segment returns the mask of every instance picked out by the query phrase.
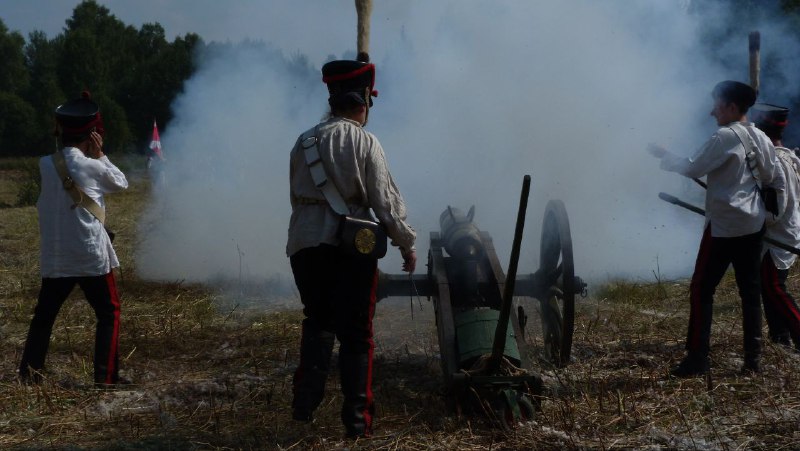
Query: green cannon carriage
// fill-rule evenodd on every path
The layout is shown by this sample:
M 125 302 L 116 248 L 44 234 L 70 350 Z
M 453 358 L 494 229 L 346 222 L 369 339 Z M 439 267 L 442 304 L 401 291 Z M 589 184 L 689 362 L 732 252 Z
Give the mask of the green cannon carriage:
M 574 323 L 574 302 L 577 294 L 585 293 L 586 284 L 574 274 L 572 247 L 568 217 L 563 202 L 551 199 L 545 210 L 541 239 L 539 269 L 532 274 L 516 275 L 530 181 L 530 176 L 525 176 L 508 274 L 503 272 L 491 236 L 478 228 L 474 221 L 474 205 L 466 215 L 461 210 L 448 206 L 440 216 L 440 231 L 431 233 L 426 274 L 412 277 L 418 293 L 431 299 L 434 305 L 443 376 L 455 408 L 474 408 L 489 415 L 503 427 L 511 427 L 519 421 L 533 418 L 542 390 L 542 379 L 533 367 L 524 337 L 528 317 L 522 305 L 512 308 L 514 296 L 538 299 L 540 307 L 544 350 L 541 360 L 559 368 L 569 363 Z M 381 274 L 378 286 L 378 298 L 409 295 L 409 276 Z

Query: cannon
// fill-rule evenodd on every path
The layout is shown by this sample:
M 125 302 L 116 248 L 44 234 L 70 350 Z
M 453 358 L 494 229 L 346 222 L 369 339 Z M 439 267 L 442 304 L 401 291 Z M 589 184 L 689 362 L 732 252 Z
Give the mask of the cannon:
M 531 177 L 525 175 L 508 273 L 504 273 L 490 235 L 474 223 L 475 209 L 473 205 L 466 214 L 462 210 L 449 206 L 439 215 L 440 232 L 431 232 L 426 274 L 412 276 L 381 274 L 376 297 L 403 296 L 409 293 L 409 277 L 419 296 L 427 296 L 434 306 L 443 377 L 455 409 L 475 406 L 505 428 L 532 418 L 537 410 L 542 389 L 542 378 L 533 368 L 525 337 L 528 316 L 522 305 L 512 308 L 514 296 L 532 298 L 539 301 L 541 315 L 543 352 L 539 360 L 541 364 L 562 367 L 569 363 L 574 323 L 574 306 L 576 295 L 585 294 L 586 285 L 580 277 L 575 276 L 569 222 L 563 202 L 552 199 L 546 206 L 543 222 L 538 270 L 532 274 L 516 275 Z

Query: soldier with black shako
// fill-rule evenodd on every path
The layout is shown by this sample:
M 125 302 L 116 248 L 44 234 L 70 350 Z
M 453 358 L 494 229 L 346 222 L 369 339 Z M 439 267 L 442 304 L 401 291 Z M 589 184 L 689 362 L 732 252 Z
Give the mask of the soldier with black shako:
M 781 106 L 760 103 L 753 106 L 750 116 L 756 126 L 770 138 L 775 148 L 777 159 L 777 170 L 782 172 L 785 183 L 785 189 L 779 192 L 779 216 L 767 215 L 766 237 L 778 242 L 797 248 L 800 246 L 800 162 L 794 151 L 784 146 L 782 138 L 788 119 L 789 109 Z M 771 341 L 786 346 L 794 345 L 795 350 L 800 350 L 800 308 L 785 286 L 789 271 L 797 258 L 796 254 L 765 241 L 761 270 L 761 290 L 765 316 Z
M 76 285 L 80 287 L 96 316 L 96 326 L 93 375 L 95 384 L 100 387 L 110 387 L 126 381 L 119 376 L 119 354 L 120 301 L 113 271 L 120 264 L 105 226 L 105 194 L 121 191 L 129 187 L 125 175 L 108 159 L 103 150 L 104 125 L 99 107 L 85 91 L 81 97 L 58 106 L 55 111 L 57 131 L 61 146 L 54 154 L 40 158 L 41 190 L 37 203 L 40 233 L 40 266 L 42 281 L 37 303 L 27 336 L 18 374 L 22 381 L 36 383 L 41 381 L 53 326 L 60 308 Z
M 290 197 L 292 208 L 288 237 L 287 252 L 304 309 L 299 364 L 294 376 L 292 409 L 294 420 L 310 422 L 314 411 L 322 401 L 335 339 L 340 340 L 339 362 L 343 400 L 341 416 L 348 437 L 363 437 L 371 435 L 374 412 L 372 385 L 374 345 L 372 323 L 376 301 L 377 259 L 353 254 L 345 246 L 340 231 L 343 216 L 370 221 L 373 213 L 403 258 L 403 271 L 413 272 L 416 264 L 415 231 L 407 224 L 405 203 L 389 171 L 383 149 L 375 136 L 365 129 L 374 94 L 375 67 L 364 53 L 356 60 L 330 61 L 322 67 L 323 80 L 329 89 L 330 117 L 299 136 L 290 156 Z M 368 247 L 374 244 L 374 235 L 360 243 Z

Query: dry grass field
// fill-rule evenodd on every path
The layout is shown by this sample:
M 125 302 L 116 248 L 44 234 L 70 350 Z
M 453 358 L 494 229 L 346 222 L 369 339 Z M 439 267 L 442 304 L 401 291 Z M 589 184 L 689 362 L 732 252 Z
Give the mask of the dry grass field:
M 741 377 L 741 328 L 738 297 L 731 277 L 726 278 L 718 291 L 712 337 L 713 370 L 709 377 L 683 380 L 669 379 L 667 370 L 681 358 L 688 312 L 685 281 L 647 283 L 616 281 L 593 287 L 590 297 L 578 301 L 572 363 L 562 370 L 538 366 L 546 386 L 537 418 L 508 432 L 495 429 L 484 419 L 458 416 L 449 410 L 440 374 L 438 353 L 430 303 L 414 300 L 413 320 L 408 298 L 379 303 L 376 321 L 375 395 L 377 406 L 376 437 L 357 441 L 344 441 L 338 411 L 341 402 L 336 374 L 330 378 L 326 398 L 312 425 L 295 424 L 289 417 L 291 375 L 298 356 L 300 309 L 267 308 L 271 301 L 245 303 L 212 288 L 184 283 L 155 283 L 137 279 L 132 256 L 137 237 L 137 219 L 149 190 L 148 180 L 141 172 L 129 171 L 133 186 L 127 192 L 109 197 L 110 226 L 117 234 L 116 246 L 123 264 L 120 285 L 122 299 L 121 368 L 136 384 L 122 391 L 98 391 L 90 386 L 95 318 L 78 289 L 66 303 L 56 323 L 47 362 L 46 382 L 38 386 L 20 385 L 15 374 L 38 289 L 38 233 L 35 207 L 16 207 L 17 192 L 29 176 L 30 161 L 0 163 L 0 402 L 0 449 L 102 449 L 106 450 L 193 449 L 335 449 L 474 450 L 497 449 L 800 449 L 800 356 L 766 343 L 761 375 Z M 533 351 L 539 350 L 532 305 L 529 338 Z M 797 276 L 792 273 L 789 287 L 800 294 Z M 129 168 L 142 166 L 131 156 Z

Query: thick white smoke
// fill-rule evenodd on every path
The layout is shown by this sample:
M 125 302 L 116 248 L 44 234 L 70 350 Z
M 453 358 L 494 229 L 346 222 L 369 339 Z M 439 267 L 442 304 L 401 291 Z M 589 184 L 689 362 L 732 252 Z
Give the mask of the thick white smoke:
M 647 142 L 658 142 L 688 155 L 715 130 L 708 92 L 719 79 L 747 79 L 747 34 L 731 46 L 731 57 L 741 61 L 741 73 L 729 74 L 705 61 L 697 43 L 700 21 L 672 2 L 467 2 L 454 0 L 435 2 L 376 2 L 372 19 L 372 59 L 377 65 L 377 97 L 368 127 L 383 143 L 392 172 L 409 206 L 411 224 L 417 229 L 419 261 L 424 264 L 430 231 L 438 231 L 438 216 L 448 204 L 465 210 L 475 204 L 477 224 L 492 235 L 504 266 L 508 260 L 523 174 L 533 175 L 520 271 L 534 271 L 538 266 L 539 228 L 547 199 L 563 199 L 570 216 L 577 274 L 592 280 L 621 276 L 649 279 L 657 268 L 665 277 L 690 274 L 703 219 L 657 199 L 659 190 L 702 200 L 700 189 L 658 169 L 658 162 L 644 152 Z M 325 57 L 306 62 L 297 54 L 350 56 L 355 46 L 355 12 L 351 1 L 341 1 L 321 15 L 303 1 L 280 10 L 294 27 L 276 27 L 276 38 L 263 43 L 236 44 L 214 47 L 174 105 L 175 119 L 161 139 L 168 160 L 164 185 L 159 186 L 142 228 L 136 268 L 144 277 L 203 281 L 218 277 L 268 278 L 291 271 L 284 250 L 289 215 L 288 154 L 297 136 L 321 118 L 326 109 L 327 93 L 318 73 Z M 384 272 L 400 273 L 400 261 L 395 251 L 379 265 Z

